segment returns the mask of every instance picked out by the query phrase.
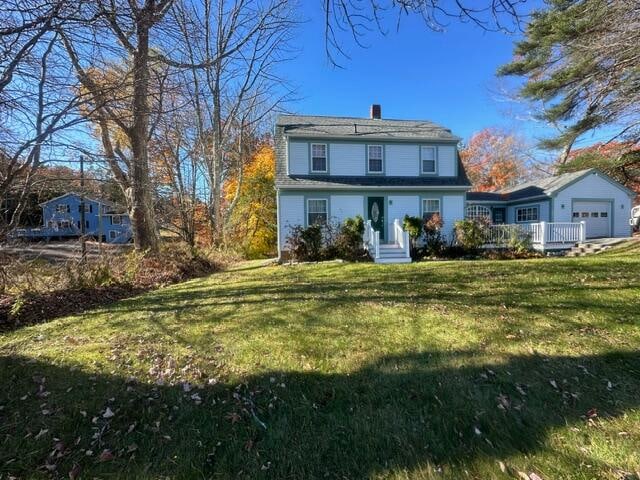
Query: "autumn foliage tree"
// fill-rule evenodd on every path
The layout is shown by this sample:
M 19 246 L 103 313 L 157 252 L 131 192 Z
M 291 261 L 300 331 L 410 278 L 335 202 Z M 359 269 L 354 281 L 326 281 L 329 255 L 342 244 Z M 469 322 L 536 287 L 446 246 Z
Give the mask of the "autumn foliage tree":
M 238 199 L 230 216 L 228 226 L 227 241 L 238 245 L 244 254 L 250 258 L 264 257 L 274 253 L 276 249 L 277 228 L 276 223 L 275 168 L 275 154 L 271 142 L 265 142 L 260 145 L 249 162 L 244 168 Z M 224 185 L 226 203 L 232 201 L 238 188 L 238 178 L 235 174 Z
M 460 151 L 461 160 L 474 189 L 478 191 L 492 191 L 511 186 L 520 182 L 528 176 L 526 145 L 522 138 L 513 133 L 494 128 L 486 128 L 472 135 L 469 141 Z

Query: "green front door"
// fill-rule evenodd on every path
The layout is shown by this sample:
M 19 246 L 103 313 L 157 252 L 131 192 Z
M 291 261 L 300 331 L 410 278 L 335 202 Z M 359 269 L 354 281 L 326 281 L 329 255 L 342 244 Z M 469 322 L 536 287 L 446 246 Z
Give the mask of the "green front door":
M 385 238 L 385 229 L 384 206 L 384 197 L 367 197 L 367 219 L 371 221 L 373 229 L 380 232 L 380 238 L 381 240 Z

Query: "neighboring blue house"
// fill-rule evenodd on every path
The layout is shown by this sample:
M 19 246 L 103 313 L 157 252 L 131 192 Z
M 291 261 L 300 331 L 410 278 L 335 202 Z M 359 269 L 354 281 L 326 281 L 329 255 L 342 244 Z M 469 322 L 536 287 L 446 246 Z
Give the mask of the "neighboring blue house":
M 71 192 L 39 204 L 42 208 L 43 226 L 38 228 L 26 228 L 16 229 L 11 236 L 15 238 L 38 239 L 64 238 L 79 237 L 81 233 L 81 195 Z M 84 197 L 85 217 L 85 236 L 100 238 L 110 243 L 128 243 L 132 237 L 130 221 L 128 214 L 120 212 L 111 202 Z

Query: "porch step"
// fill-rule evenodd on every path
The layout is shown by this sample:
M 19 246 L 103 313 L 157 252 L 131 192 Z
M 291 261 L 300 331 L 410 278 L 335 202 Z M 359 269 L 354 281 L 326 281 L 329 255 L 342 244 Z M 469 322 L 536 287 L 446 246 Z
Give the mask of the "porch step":
M 379 247 L 379 258 L 375 259 L 375 263 L 411 263 L 411 258 L 405 257 L 405 253 L 402 248 L 395 244 L 381 244 Z
M 622 238 L 615 238 L 611 239 L 605 239 L 597 241 L 578 243 L 571 248 L 567 254 L 567 256 L 574 257 L 583 256 L 600 253 L 607 250 L 620 243 L 621 243 L 627 239 Z

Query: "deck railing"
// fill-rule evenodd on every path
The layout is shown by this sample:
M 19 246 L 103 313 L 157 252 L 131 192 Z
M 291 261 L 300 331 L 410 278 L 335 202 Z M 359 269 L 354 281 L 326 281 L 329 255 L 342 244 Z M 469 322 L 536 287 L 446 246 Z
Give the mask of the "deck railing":
M 404 251 L 405 257 L 408 258 L 410 257 L 410 244 L 408 232 L 404 231 L 399 219 L 394 219 L 394 232 L 395 240 L 399 247 L 401 247 Z
M 510 224 L 488 225 L 485 236 L 485 247 L 501 247 L 506 246 L 514 239 L 520 240 L 528 237 L 535 249 L 542 250 L 549 248 L 568 246 L 585 241 L 586 235 L 586 227 L 585 222 L 538 222 L 540 223 L 518 224 Z
M 370 220 L 368 220 L 365 225 L 365 229 L 363 237 L 364 247 L 374 259 L 378 259 L 380 255 L 379 251 L 380 237 L 380 232 L 373 229 L 373 227 Z

